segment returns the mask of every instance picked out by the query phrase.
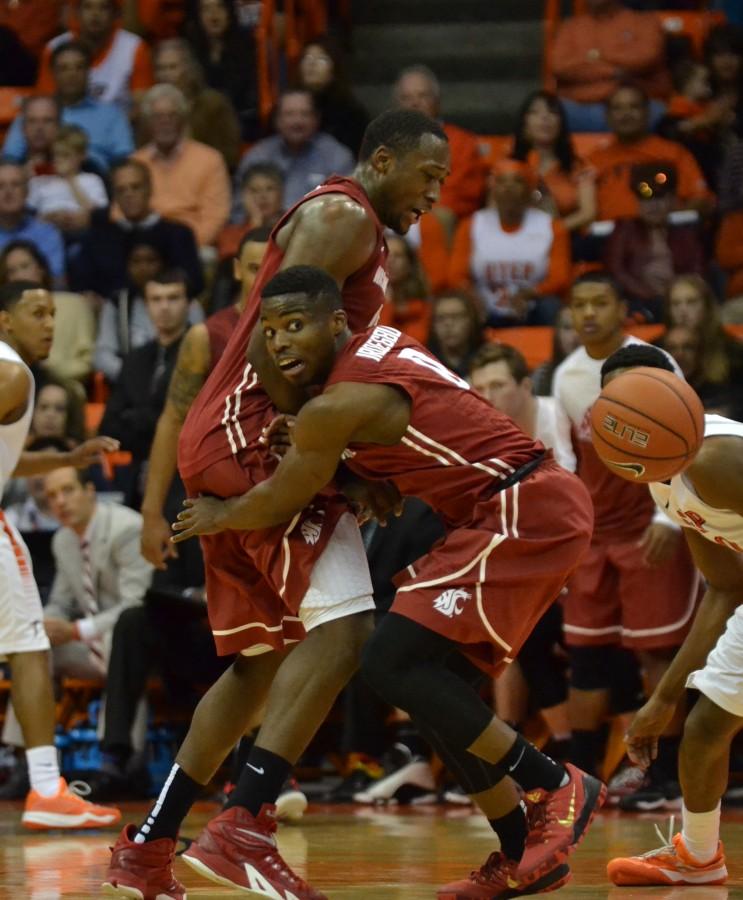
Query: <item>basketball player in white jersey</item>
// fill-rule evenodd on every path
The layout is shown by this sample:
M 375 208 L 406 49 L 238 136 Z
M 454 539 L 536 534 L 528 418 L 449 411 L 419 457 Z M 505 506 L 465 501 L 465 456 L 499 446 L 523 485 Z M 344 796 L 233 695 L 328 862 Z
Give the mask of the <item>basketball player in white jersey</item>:
M 24 542 L 0 509 L 0 655 L 7 658 L 12 678 L 11 697 L 24 736 L 31 789 L 26 799 L 22 823 L 31 829 L 100 827 L 117 823 L 121 817 L 119 810 L 92 805 L 70 790 L 60 775 L 54 742 L 55 706 L 48 657 L 50 644 L 44 626 L 42 606 L 32 572 L 31 560 Z M 0 494 L 11 475 L 25 476 L 45 473 L 61 466 L 87 467 L 98 460 L 101 453 L 117 449 L 119 443 L 109 438 L 95 438 L 68 452 L 23 452 L 34 408 L 34 381 L 29 366 L 47 357 L 51 348 L 54 324 L 54 301 L 50 293 L 29 282 L 17 282 L 0 287 Z
M 719 839 L 720 801 L 727 784 L 730 745 L 735 734 L 743 728 L 743 424 L 717 415 L 705 415 L 704 444 L 682 473 L 668 481 L 649 484 L 656 505 L 681 526 L 696 564 L 707 580 L 707 588 L 690 632 L 645 706 L 636 715 L 626 736 L 630 757 L 641 766 L 647 766 L 657 751 L 658 738 L 670 720 L 687 686 L 702 694 L 686 719 L 679 755 L 679 777 L 683 794 L 683 828 L 667 845 L 638 857 L 613 859 L 607 868 L 610 879 L 618 885 L 682 885 L 723 884 L 727 877 L 723 847 Z M 641 366 L 672 370 L 664 353 L 648 345 L 623 347 L 606 360 L 602 369 L 603 385 L 629 368 Z

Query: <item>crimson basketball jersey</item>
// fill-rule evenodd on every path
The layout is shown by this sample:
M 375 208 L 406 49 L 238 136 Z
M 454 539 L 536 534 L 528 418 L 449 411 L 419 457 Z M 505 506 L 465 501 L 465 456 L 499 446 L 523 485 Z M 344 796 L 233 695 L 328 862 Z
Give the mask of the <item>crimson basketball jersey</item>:
M 341 291 L 350 329 L 356 333 L 376 324 L 383 303 L 387 279 L 385 265 L 387 252 L 383 226 L 362 187 L 354 179 L 333 176 L 304 197 L 281 218 L 273 228 L 263 262 L 243 312 L 226 348 L 191 408 L 182 429 L 179 444 L 178 462 L 181 476 L 188 479 L 209 465 L 239 452 L 255 442 L 271 405 L 252 366 L 246 362 L 245 355 L 251 334 L 259 318 L 261 292 L 264 286 L 279 270 L 284 254 L 276 241 L 276 236 L 300 205 L 323 194 L 345 194 L 362 206 L 374 224 L 376 231 L 375 249 L 362 267 L 347 278 Z
M 240 320 L 240 313 L 234 304 L 215 313 L 207 318 L 204 323 L 207 330 L 210 349 L 211 368 L 213 368 L 221 357 L 228 343 Z
M 544 446 L 526 435 L 505 415 L 497 411 L 465 381 L 448 369 L 415 340 L 390 327 L 380 326 L 370 332 L 354 336 L 339 354 L 326 386 L 342 382 L 382 383 L 400 388 L 411 400 L 410 423 L 400 443 L 390 446 L 371 444 L 351 444 L 344 459 L 346 465 L 365 479 L 391 479 L 403 495 L 418 496 L 439 513 L 449 527 L 463 527 L 477 518 L 477 504 L 492 497 L 499 484 L 520 467 L 544 451 Z

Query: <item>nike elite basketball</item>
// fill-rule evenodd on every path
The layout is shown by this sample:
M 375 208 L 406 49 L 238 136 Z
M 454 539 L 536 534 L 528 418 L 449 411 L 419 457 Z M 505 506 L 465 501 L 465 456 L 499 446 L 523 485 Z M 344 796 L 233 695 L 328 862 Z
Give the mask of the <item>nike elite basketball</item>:
M 609 381 L 592 408 L 591 419 L 593 445 L 604 463 L 616 474 L 628 480 L 643 482 L 665 481 L 681 471 L 692 461 L 702 444 L 704 433 L 704 410 L 699 397 L 687 383 L 671 372 L 654 368 L 639 367 L 623 373 Z

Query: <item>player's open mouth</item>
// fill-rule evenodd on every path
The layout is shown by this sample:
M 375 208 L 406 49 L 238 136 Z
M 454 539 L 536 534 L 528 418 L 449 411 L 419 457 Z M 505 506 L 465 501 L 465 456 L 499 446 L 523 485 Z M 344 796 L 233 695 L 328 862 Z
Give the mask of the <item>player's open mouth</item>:
M 294 357 L 284 357 L 277 360 L 277 365 L 284 375 L 290 376 L 294 376 L 301 372 L 305 369 L 305 364 L 301 359 Z

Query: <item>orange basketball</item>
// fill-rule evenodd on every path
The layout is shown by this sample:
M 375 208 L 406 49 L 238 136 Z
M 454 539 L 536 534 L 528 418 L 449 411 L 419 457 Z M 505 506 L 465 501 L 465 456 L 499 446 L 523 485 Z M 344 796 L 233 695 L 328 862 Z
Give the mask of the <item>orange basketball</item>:
M 598 455 L 613 472 L 627 480 L 643 482 L 665 481 L 685 468 L 700 449 L 704 435 L 704 411 L 700 399 L 691 387 L 674 373 L 662 369 L 639 367 L 625 372 L 613 379 L 606 385 L 591 411 L 592 440 Z

